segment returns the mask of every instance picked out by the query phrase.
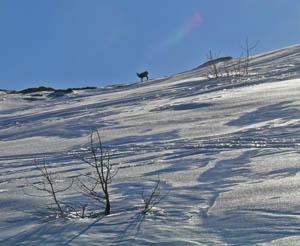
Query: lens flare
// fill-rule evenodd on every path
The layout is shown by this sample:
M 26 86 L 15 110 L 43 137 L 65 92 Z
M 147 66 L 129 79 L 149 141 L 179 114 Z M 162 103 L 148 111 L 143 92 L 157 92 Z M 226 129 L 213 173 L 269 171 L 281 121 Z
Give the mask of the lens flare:
M 176 32 L 169 36 L 165 43 L 166 46 L 170 46 L 175 45 L 179 43 L 190 33 L 197 29 L 203 23 L 203 19 L 201 15 L 197 12 L 187 20 L 183 26 L 179 28 Z
M 197 28 L 203 23 L 203 19 L 201 15 L 199 13 L 195 13 L 187 22 L 185 26 L 186 28 L 189 32 L 192 31 Z
M 149 59 L 153 59 L 157 55 L 162 52 L 169 49 L 173 48 L 183 42 L 185 38 L 189 36 L 189 34 L 190 34 L 198 30 L 199 28 L 203 23 L 203 17 L 197 12 L 196 12 L 186 20 L 182 25 L 178 27 L 176 31 L 172 33 L 159 43 L 158 43 L 149 50 L 148 57 Z

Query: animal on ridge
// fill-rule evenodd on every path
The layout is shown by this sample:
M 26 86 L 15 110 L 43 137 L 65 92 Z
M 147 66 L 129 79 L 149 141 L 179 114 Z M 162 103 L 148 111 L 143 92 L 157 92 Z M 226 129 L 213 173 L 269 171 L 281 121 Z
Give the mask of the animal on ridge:
M 142 79 L 141 80 L 142 82 L 144 77 L 145 78 L 146 76 L 147 80 L 149 79 L 148 76 L 148 71 L 144 71 L 143 73 L 137 73 L 137 76 Z

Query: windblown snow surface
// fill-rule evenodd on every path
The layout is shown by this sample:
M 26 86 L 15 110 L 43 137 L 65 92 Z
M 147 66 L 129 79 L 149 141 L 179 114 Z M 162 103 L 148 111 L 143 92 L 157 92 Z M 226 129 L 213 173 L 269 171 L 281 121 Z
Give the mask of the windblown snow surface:
M 81 245 L 272 245 L 300 245 L 300 54 L 300 45 L 251 57 L 248 76 L 230 76 L 214 79 L 206 79 L 210 67 L 204 66 L 173 76 L 130 84 L 78 91 L 59 97 L 51 97 L 48 92 L 22 95 L 0 92 L 0 245 Z M 76 176 L 89 172 L 88 166 L 76 157 L 76 153 L 90 147 L 89 139 L 92 129 L 98 129 L 104 146 L 110 150 L 112 164 L 120 170 L 110 186 L 111 200 L 111 215 L 94 218 L 52 218 L 47 210 L 48 198 L 28 197 L 27 193 L 39 193 L 27 184 L 37 184 L 41 179 L 41 175 L 34 165 L 35 161 L 44 158 L 52 172 L 59 177 L 62 186 Z M 168 194 L 147 216 L 141 213 L 143 204 L 141 193 L 145 190 L 151 190 L 159 176 L 162 191 Z M 59 196 L 62 201 L 85 202 L 85 198 L 75 186 Z M 236 59 L 221 65 L 229 70 L 239 63 Z

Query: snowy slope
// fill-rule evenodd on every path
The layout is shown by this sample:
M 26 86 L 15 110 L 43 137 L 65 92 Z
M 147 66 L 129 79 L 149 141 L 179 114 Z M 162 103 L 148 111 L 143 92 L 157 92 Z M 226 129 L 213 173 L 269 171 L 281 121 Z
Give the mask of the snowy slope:
M 51 97 L 48 92 L 23 95 L 0 92 L 0 207 L 1 211 L 0 228 L 0 245 L 204 245 L 300 245 L 300 167 L 298 162 L 300 147 L 300 45 L 298 45 L 251 57 L 248 76 L 233 76 L 215 79 L 206 79 L 210 67 L 204 66 L 173 76 L 125 85 L 118 85 L 92 90 L 79 91 L 59 97 Z M 61 178 L 62 182 L 68 182 L 71 178 L 87 171 L 86 165 L 74 157 L 74 153 L 89 147 L 89 136 L 92 129 L 99 129 L 104 145 L 110 149 L 113 161 L 120 169 L 111 186 L 112 214 L 107 217 L 78 219 L 45 219 L 47 214 L 36 214 L 48 200 L 25 195 L 26 181 L 37 182 L 42 178 L 32 163 L 37 159 L 44 158 L 51 167 Z M 150 189 L 159 175 L 163 189 L 170 193 L 157 207 L 154 213 L 144 216 L 140 214 L 142 204 L 141 193 L 143 189 Z M 75 188 L 65 193 L 62 199 L 83 199 Z M 230 70 L 239 63 L 237 59 L 220 65 Z

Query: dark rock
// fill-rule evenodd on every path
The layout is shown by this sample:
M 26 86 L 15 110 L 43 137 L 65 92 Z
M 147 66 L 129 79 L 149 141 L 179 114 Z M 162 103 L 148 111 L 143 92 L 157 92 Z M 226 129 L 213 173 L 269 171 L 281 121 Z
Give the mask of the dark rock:
M 19 91 L 19 93 L 23 94 L 27 94 L 32 93 L 46 91 L 55 91 L 53 88 L 41 86 L 42 87 L 34 88 L 30 88 L 23 90 Z

